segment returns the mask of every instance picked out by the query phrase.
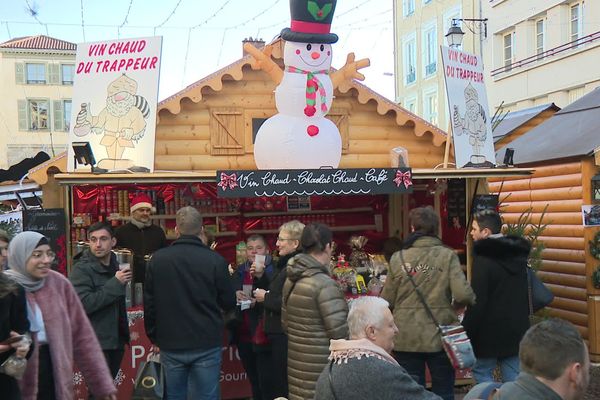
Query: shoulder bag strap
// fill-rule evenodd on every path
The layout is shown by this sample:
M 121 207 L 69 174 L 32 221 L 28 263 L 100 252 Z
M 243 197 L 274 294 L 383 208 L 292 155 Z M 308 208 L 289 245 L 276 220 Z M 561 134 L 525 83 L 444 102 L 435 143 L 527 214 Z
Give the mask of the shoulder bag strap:
M 533 309 L 533 297 L 532 290 L 531 273 L 535 271 L 530 267 L 528 262 L 528 264 L 526 268 L 527 284 L 528 290 L 528 298 L 529 314 L 530 318 L 534 315 Z
M 332 376 L 332 366 L 334 362 L 334 360 L 331 360 L 329 364 L 328 373 L 328 378 L 332 394 L 334 400 L 338 400 L 338 399 L 334 386 Z
M 412 276 L 409 272 L 404 261 L 403 256 L 403 252 L 401 249 L 400 256 L 402 266 L 408 278 L 412 284 L 416 292 L 419 299 L 425 308 L 426 311 L 432 320 L 439 331 L 441 332 L 440 326 L 437 320 L 428 305 L 426 301 L 424 296 L 418 287 Z

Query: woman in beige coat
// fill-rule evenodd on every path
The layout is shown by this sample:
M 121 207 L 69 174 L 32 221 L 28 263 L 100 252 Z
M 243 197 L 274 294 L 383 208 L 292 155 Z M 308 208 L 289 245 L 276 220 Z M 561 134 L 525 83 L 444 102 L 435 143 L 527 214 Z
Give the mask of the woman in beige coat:
M 311 224 L 304 228 L 301 239 L 301 247 L 305 250 L 288 263 L 286 280 L 283 291 L 282 324 L 288 335 L 288 375 L 290 400 L 313 399 L 317 380 L 320 374 L 328 363 L 329 347 L 330 339 L 345 339 L 348 335 L 347 317 L 348 307 L 342 291 L 329 274 L 329 266 L 332 250 L 332 233 L 327 226 L 320 224 Z
M 445 400 L 454 400 L 455 372 L 442 347 L 441 335 L 419 298 L 407 274 L 410 275 L 423 294 L 427 303 L 438 322 L 442 325 L 459 323 L 452 303 L 465 305 L 474 303 L 475 296 L 460 266 L 458 258 L 452 249 L 446 247 L 436 235 L 439 225 L 439 218 L 431 207 L 422 207 L 411 210 L 409 220 L 413 232 L 404 242 L 403 249 L 392 256 L 387 278 L 381 296 L 390 303 L 399 332 L 395 339 L 393 355 L 396 359 L 419 384 L 425 387 L 425 365 L 429 369 L 432 381 L 432 391 Z

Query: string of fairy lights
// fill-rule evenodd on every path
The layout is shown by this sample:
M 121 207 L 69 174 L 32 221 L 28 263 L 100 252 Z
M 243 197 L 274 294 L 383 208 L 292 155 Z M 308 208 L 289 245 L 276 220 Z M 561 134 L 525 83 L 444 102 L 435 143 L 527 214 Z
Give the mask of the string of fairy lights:
M 136 9 L 142 2 L 129 0 L 126 11 L 121 23 L 113 24 L 86 22 L 85 16 L 89 17 L 94 12 L 86 13 L 86 6 L 89 0 L 80 0 L 80 22 L 51 22 L 40 19 L 40 10 L 34 0 L 24 0 L 26 13 L 31 19 L 27 21 L 0 20 L 0 24 L 4 25 L 9 38 L 12 38 L 10 25 L 39 25 L 43 27 L 47 36 L 51 36 L 49 28 L 58 28 L 79 27 L 84 43 L 86 39 L 86 30 L 99 28 L 108 31 L 112 29 L 116 30 L 117 38 L 121 38 L 125 30 L 151 30 L 154 36 L 158 30 L 165 32 L 175 30 L 184 31 L 186 36 L 184 57 L 182 65 L 182 87 L 186 77 L 190 53 L 196 34 L 204 30 L 221 31 L 220 45 L 215 65 L 220 66 L 225 42 L 229 34 L 237 29 L 247 28 L 268 16 L 269 12 L 283 5 L 283 0 L 274 0 L 242 21 L 224 26 L 219 26 L 210 23 L 236 5 L 233 0 L 221 0 L 213 11 L 209 11 L 208 16 L 192 25 L 186 26 L 172 22 L 175 15 L 182 10 L 186 2 L 182 0 L 171 1 L 172 6 L 163 6 L 166 11 L 159 23 L 152 25 L 131 24 Z M 350 22 L 346 22 L 348 17 L 365 10 L 375 0 L 364 0 L 354 4 L 349 8 L 340 10 L 339 4 L 334 20 L 344 23 L 336 23 L 337 29 L 344 29 L 348 31 L 343 34 L 350 35 L 359 31 L 391 25 L 391 18 L 392 8 L 368 14 L 363 12 L 361 17 Z M 273 33 L 273 29 L 282 27 L 289 23 L 289 17 L 279 21 L 258 25 L 255 30 L 257 39 L 264 33 Z M 381 36 L 381 32 L 392 27 L 381 28 L 378 36 Z M 209 8 L 208 4 L 202 6 L 205 10 Z M 378 22 L 377 18 L 386 18 Z

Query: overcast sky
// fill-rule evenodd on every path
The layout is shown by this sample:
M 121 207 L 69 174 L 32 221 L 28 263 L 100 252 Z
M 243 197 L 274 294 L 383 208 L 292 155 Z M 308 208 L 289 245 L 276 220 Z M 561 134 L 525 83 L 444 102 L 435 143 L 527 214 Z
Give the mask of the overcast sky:
M 239 59 L 242 53 L 242 40 L 247 37 L 259 37 L 269 42 L 284 28 L 289 26 L 289 0 L 0 0 L 0 42 L 18 37 L 42 34 L 76 43 L 158 35 L 163 37 L 162 57 L 159 99 L 163 99 L 181 90 L 186 86 Z M 392 0 L 338 0 L 331 31 L 339 35 L 340 41 L 333 46 L 334 56 L 333 67 L 340 67 L 344 64 L 347 52 L 355 52 L 358 58 L 371 58 L 371 66 L 363 71 L 367 78 L 366 84 L 379 93 L 394 100 L 393 64 Z

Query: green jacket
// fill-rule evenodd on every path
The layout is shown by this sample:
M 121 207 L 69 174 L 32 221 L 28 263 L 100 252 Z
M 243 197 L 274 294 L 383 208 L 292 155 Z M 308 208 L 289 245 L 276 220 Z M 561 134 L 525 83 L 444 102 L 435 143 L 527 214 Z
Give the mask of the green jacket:
M 116 256 L 112 254 L 110 267 L 103 266 L 97 258 L 87 248 L 76 260 L 69 278 L 75 289 L 81 301 L 103 350 L 122 349 L 125 343 L 129 342 L 129 335 L 125 302 L 125 286 L 119 282 L 114 273 L 118 267 Z
M 438 322 L 442 325 L 459 323 L 452 305 L 452 301 L 463 304 L 474 304 L 475 296 L 460 266 L 458 258 L 452 249 L 448 248 L 436 237 L 424 236 L 417 239 L 411 247 L 401 251 L 407 267 Z M 401 263 L 400 253 L 396 252 L 391 258 L 387 278 L 381 296 L 390 303 L 399 332 L 395 337 L 394 350 L 405 352 L 437 352 L 442 350 L 441 336 L 420 300 Z
M 288 366 L 289 400 L 304 399 L 313 399 L 315 395 L 315 387 L 320 374 L 328 362 L 330 339 L 343 339 L 348 337 L 348 328 L 347 323 L 348 307 L 344 296 L 338 285 L 329 275 L 328 267 L 321 264 L 311 256 L 306 254 L 299 254 L 287 263 L 287 279 L 283 287 L 282 321 L 283 329 L 288 333 Z

